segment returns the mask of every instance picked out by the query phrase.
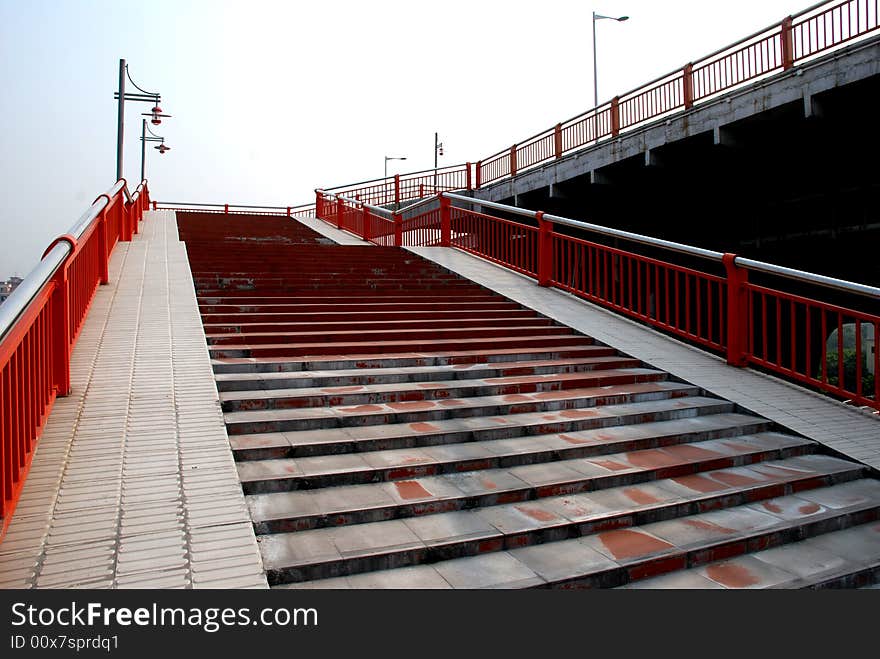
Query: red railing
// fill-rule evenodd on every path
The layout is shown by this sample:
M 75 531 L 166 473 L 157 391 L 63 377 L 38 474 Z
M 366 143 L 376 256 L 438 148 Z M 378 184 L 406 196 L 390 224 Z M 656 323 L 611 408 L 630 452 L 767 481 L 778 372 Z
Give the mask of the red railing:
M 284 216 L 302 219 L 316 218 L 315 205 L 305 204 L 294 206 L 266 206 L 254 205 L 197 203 L 183 202 L 165 202 L 155 201 L 151 203 L 154 210 L 167 210 L 187 212 L 196 212 L 226 214 L 239 214 L 277 216 Z
M 431 196 L 443 191 L 468 190 L 473 188 L 471 177 L 472 167 L 470 162 L 460 165 L 428 170 L 330 188 L 324 190 L 335 195 L 340 195 L 372 206 L 387 206 Z
M 540 285 L 559 288 L 708 350 L 724 355 L 730 365 L 753 365 L 859 404 L 880 410 L 880 365 L 874 345 L 880 330 L 880 289 L 815 275 L 721 253 L 446 192 L 395 212 L 318 191 L 316 205 L 323 220 L 343 217 L 340 227 L 376 244 L 386 246 L 452 246 L 536 279 Z M 677 263 L 649 254 L 614 247 L 583 237 L 587 232 L 664 253 L 683 254 L 687 263 Z M 530 224 L 470 210 L 468 204 L 532 219 Z M 869 301 L 861 309 L 819 297 L 832 288 L 840 299 Z M 781 280 L 795 283 L 788 285 L 809 290 L 809 295 L 783 288 Z M 749 281 L 750 272 L 768 282 Z M 556 226 L 573 228 L 565 233 Z
M 529 168 L 559 158 L 570 152 L 590 145 L 605 137 L 618 135 L 621 131 L 681 109 L 689 109 L 696 103 L 768 74 L 792 68 L 795 64 L 878 29 L 878 0 L 846 0 L 817 4 L 772 26 L 613 99 L 608 102 L 511 146 L 476 163 L 476 188 L 480 187 Z
M 138 230 L 138 224 L 149 205 L 149 193 L 144 180 L 131 196 L 123 179 L 112 188 L 99 197 L 68 233 L 55 240 L 45 252 L 40 263 L 0 307 L 0 537 L 5 534 L 22 488 L 39 438 L 56 396 L 67 396 L 70 392 L 70 355 L 81 330 L 98 285 L 109 283 L 108 261 L 117 241 L 129 241 Z
M 554 286 L 712 350 L 722 352 L 726 344 L 726 289 L 723 277 L 653 259 L 578 238 L 553 233 L 549 285 Z

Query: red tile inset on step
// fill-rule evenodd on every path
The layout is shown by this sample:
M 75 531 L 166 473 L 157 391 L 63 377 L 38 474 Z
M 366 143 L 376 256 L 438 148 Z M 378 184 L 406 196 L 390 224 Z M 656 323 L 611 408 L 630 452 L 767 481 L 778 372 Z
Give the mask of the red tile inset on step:
M 597 534 L 597 539 L 606 553 L 615 560 L 626 560 L 672 550 L 676 548 L 669 543 L 643 532 L 629 529 L 618 529 Z
M 394 482 L 394 485 L 403 499 L 409 500 L 429 498 L 433 496 L 432 493 L 425 489 L 419 482 L 412 480 Z

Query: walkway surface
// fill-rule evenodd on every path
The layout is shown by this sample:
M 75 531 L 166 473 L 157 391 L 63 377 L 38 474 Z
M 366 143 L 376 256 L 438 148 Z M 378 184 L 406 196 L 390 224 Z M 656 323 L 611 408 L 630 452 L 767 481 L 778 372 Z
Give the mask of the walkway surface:
M 867 413 L 768 375 L 751 370 L 728 366 L 721 358 L 668 337 L 564 292 L 539 286 L 532 280 L 506 269 L 458 250 L 435 247 L 413 247 L 409 250 L 446 268 L 638 359 L 642 360 L 760 415 L 876 469 L 880 469 L 880 416 Z
M 230 450 L 211 369 L 184 244 L 179 240 L 173 211 L 147 212 L 139 235 L 130 243 L 120 243 L 112 254 L 110 284 L 99 288 L 72 357 L 72 395 L 56 402 L 36 452 L 26 485 L 5 539 L 0 546 L 0 588 L 267 588 L 259 553 Z

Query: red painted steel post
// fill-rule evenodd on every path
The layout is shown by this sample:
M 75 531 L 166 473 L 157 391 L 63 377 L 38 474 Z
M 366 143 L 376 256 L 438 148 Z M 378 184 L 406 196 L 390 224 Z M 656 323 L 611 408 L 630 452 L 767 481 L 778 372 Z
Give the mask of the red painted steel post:
M 748 279 L 748 275 L 745 269 L 737 267 L 735 263 L 736 254 L 725 253 L 722 260 L 725 267 L 727 278 L 727 363 L 736 366 L 745 366 L 747 362 L 749 327 L 749 315 L 748 293 L 746 286 Z
M 70 297 L 68 271 L 68 267 L 74 256 L 77 246 L 77 240 L 68 234 L 59 238 L 46 250 L 47 254 L 57 242 L 65 241 L 70 244 L 71 249 L 65 260 L 58 269 L 52 280 L 53 288 L 50 299 L 51 309 L 50 327 L 52 385 L 55 389 L 58 396 L 68 396 L 71 390 L 70 379 L 70 356 L 72 350 L 70 328 Z
M 399 206 L 401 200 L 400 191 L 400 177 L 396 174 L 394 177 L 394 202 L 396 206 Z
M 226 204 L 224 204 L 224 214 L 228 214 L 229 212 L 229 207 L 228 203 Z
M 344 204 L 342 200 L 337 196 L 336 203 L 336 221 L 337 229 L 342 230 L 344 218 L 343 216 L 344 210 Z
M 694 103 L 693 78 L 693 67 L 692 63 L 688 63 L 683 67 L 682 76 L 683 102 L 685 109 L 690 109 Z
M 555 158 L 560 159 L 562 156 L 563 147 L 562 149 L 562 129 L 561 124 L 557 124 L 554 128 L 554 144 Z
M 552 223 L 543 219 L 544 214 L 543 210 L 536 213 L 539 228 L 538 241 L 538 250 L 537 279 L 540 286 L 549 286 L 552 278 L 553 266 L 553 254 L 552 250 L 553 246 L 553 228 Z
M 471 171 L 472 167 L 472 163 L 468 162 L 466 164 L 466 190 L 472 190 L 472 173 Z
M 517 171 L 517 145 L 515 144 L 511 147 L 509 159 L 510 163 L 510 176 L 512 177 L 516 175 Z
M 153 209 L 154 211 L 157 210 L 157 202 L 155 201 L 152 202 Z
M 399 213 L 392 213 L 392 219 L 394 226 L 394 244 L 397 248 L 402 246 L 402 219 Z
M 288 218 L 291 217 L 291 207 L 287 206 L 289 207 L 286 207 L 286 215 Z
M 451 247 L 451 200 L 441 194 L 440 199 L 441 237 L 440 245 L 444 247 Z
M 419 199 L 424 198 L 424 184 L 420 183 L 419 186 Z M 434 192 L 436 193 L 436 189 Z
M 362 218 L 362 239 L 365 241 L 369 241 L 368 213 L 366 206 L 362 204 L 360 209 Z
M 316 218 L 323 219 L 323 212 L 324 214 L 323 205 L 323 197 L 321 192 L 316 190 L 316 197 L 315 210 Z
M 781 30 L 780 37 L 781 51 L 783 70 L 787 70 L 793 67 L 794 61 L 792 30 L 792 17 L 788 16 L 781 22 Z
M 476 189 L 480 189 L 482 184 L 481 175 L 481 169 L 482 161 L 477 161 L 475 166 L 476 182 Z
M 107 230 L 107 208 L 105 207 L 101 212 L 95 230 L 97 234 L 98 244 L 98 257 L 99 261 L 98 265 L 100 284 L 105 285 L 109 283 L 109 260 Z
M 619 133 L 620 127 L 619 98 L 619 96 L 616 96 L 612 99 L 610 108 L 611 118 L 611 135 L 616 137 Z
M 127 204 L 122 194 L 120 194 L 117 204 L 119 208 L 117 212 L 119 217 L 119 227 L 120 235 L 117 237 L 124 242 L 131 242 L 132 236 L 130 222 L 131 213 L 130 208 L 134 204 Z

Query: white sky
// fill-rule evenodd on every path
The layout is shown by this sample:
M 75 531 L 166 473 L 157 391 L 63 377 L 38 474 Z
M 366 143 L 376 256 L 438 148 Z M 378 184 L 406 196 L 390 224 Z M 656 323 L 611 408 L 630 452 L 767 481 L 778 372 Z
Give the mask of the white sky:
M 148 147 L 147 172 L 154 198 L 164 201 L 293 205 L 313 201 L 313 189 L 383 176 L 384 155 L 407 156 L 407 162 L 389 161 L 389 174 L 433 167 L 433 133 L 438 130 L 445 152 L 440 165 L 476 161 L 593 106 L 591 12 L 632 17 L 625 23 L 602 21 L 597 25 L 600 103 L 807 7 L 809 0 L 738 0 L 734 2 L 622 0 L 567 1 L 455 0 L 432 2 L 383 0 L 299 2 L 196 0 L 0 0 L 0 115 L 4 122 L 0 143 L 0 278 L 28 273 L 52 238 L 67 230 L 99 194 L 114 184 L 118 61 L 125 57 L 137 85 L 162 94 L 162 110 L 174 116 L 155 129 L 173 150 L 162 156 Z M 126 102 L 125 172 L 133 190 L 139 177 L 141 115 L 150 105 Z

